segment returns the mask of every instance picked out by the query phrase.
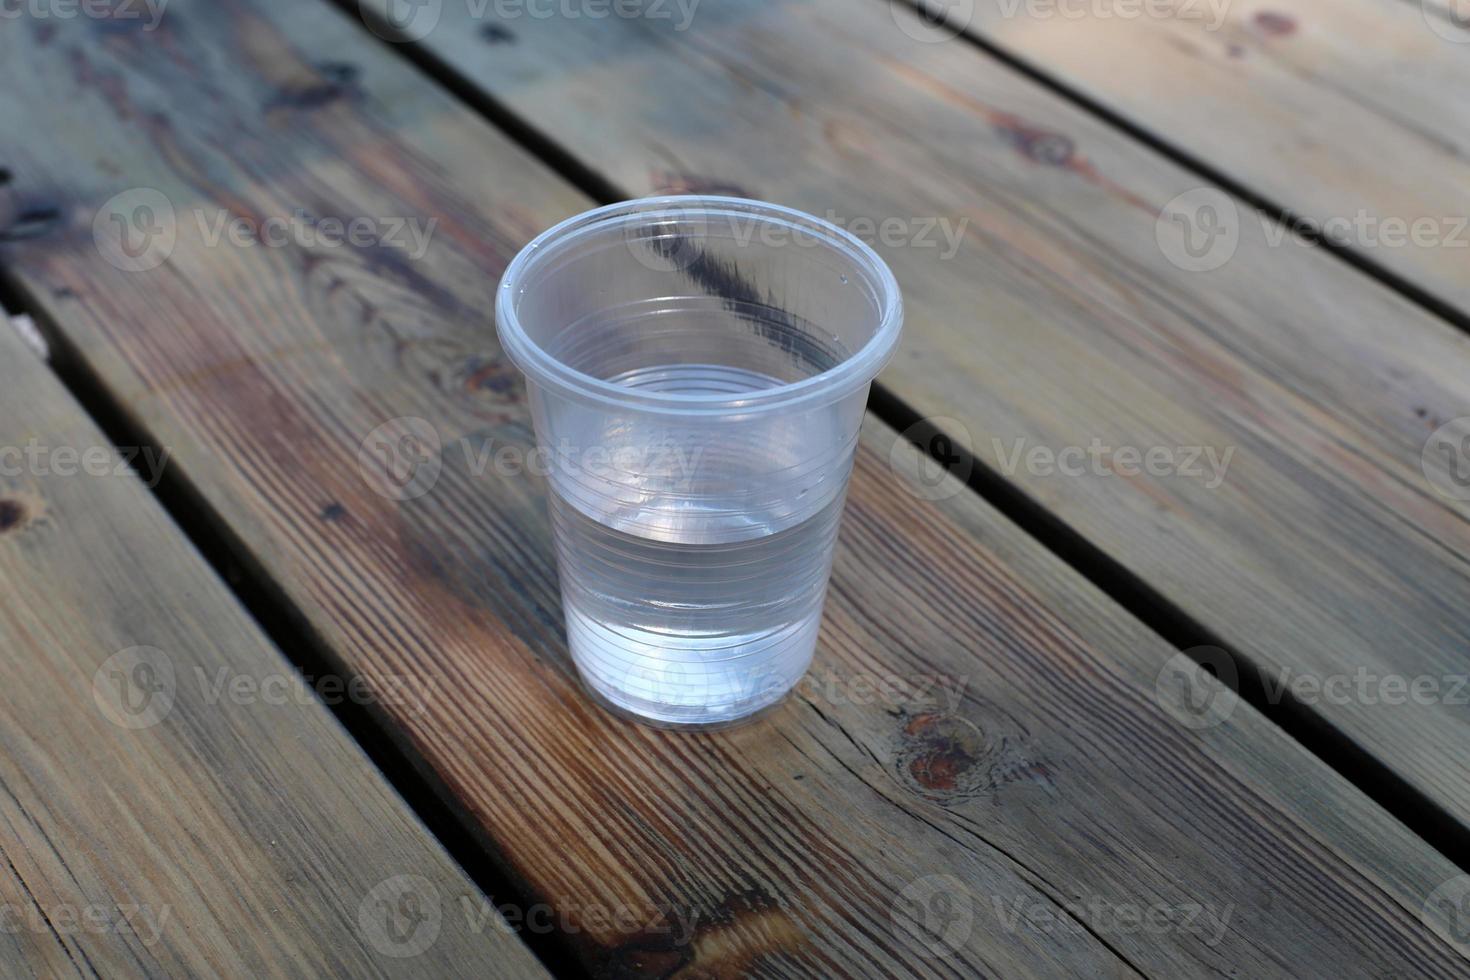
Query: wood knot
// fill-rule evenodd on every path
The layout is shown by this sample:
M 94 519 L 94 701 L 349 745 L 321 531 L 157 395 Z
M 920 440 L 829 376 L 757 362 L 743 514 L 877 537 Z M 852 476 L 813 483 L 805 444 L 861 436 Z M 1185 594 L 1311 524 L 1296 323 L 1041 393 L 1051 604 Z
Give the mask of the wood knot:
M 47 523 L 47 509 L 44 498 L 24 493 L 13 493 L 8 496 L 0 498 L 0 536 L 20 533 L 43 526 Z
M 360 72 L 357 66 L 347 62 L 325 62 L 317 64 L 316 69 L 321 76 L 327 80 L 343 86 L 353 85 L 357 80 Z
M 1272 11 L 1261 11 L 1254 16 L 1253 21 L 1257 28 L 1267 35 L 1274 37 L 1282 37 L 1294 34 L 1298 26 L 1297 22 L 1292 16 Z
M 61 211 L 53 206 L 44 205 L 23 208 L 17 214 L 14 220 L 0 230 L 0 243 L 15 242 L 37 238 L 47 234 L 55 228 L 61 219 Z
M 1004 115 L 996 123 L 996 129 L 1000 136 L 1024 157 L 1032 162 L 1049 166 L 1065 167 L 1072 163 L 1075 153 L 1075 142 L 1065 134 L 1036 127 L 1016 116 Z
M 518 403 L 521 381 L 519 371 L 500 355 L 473 354 L 455 366 L 456 373 L 454 383 L 464 391 L 471 394 L 487 393 L 506 403 Z
M 514 33 L 504 26 L 497 24 L 487 24 L 481 29 L 480 36 L 487 44 L 515 43 L 516 39 Z
M 691 909 L 686 921 L 678 922 L 672 936 L 661 936 L 656 942 L 641 936 L 619 948 L 615 973 L 632 976 L 687 976 L 718 980 L 739 978 L 765 972 L 761 967 L 773 960 L 790 961 L 808 941 L 806 934 L 779 901 L 759 885 L 726 894 L 717 906 L 705 915 L 696 916 Z
M 265 106 L 266 111 L 281 109 L 308 111 L 318 109 L 345 98 L 355 96 L 359 69 L 353 64 L 342 62 L 325 62 L 315 66 L 317 78 L 278 89 Z
M 949 714 L 928 713 L 910 717 L 903 726 L 897 758 L 898 775 L 902 782 L 923 798 L 942 805 L 960 803 L 983 797 L 995 798 L 1002 789 L 1017 782 L 1030 781 L 1051 790 L 1051 769 L 1032 752 L 1024 736 L 985 730 L 965 718 Z
M 687 946 L 682 948 L 675 946 L 671 940 L 665 937 L 635 940 L 622 944 L 596 972 L 611 978 L 673 977 L 687 966 L 691 951 Z
M 329 523 L 336 523 L 341 521 L 346 517 L 347 512 L 344 506 L 337 502 L 332 502 L 323 508 L 319 515 L 320 519 Z
M 444 338 L 407 341 L 398 352 L 400 362 L 407 371 L 427 377 L 434 386 L 458 404 L 468 408 L 480 417 L 497 424 L 519 417 L 524 398 L 524 388 L 520 373 L 500 351 L 468 350 L 458 340 Z
M 28 510 L 22 501 L 9 498 L 0 498 L 0 534 L 10 532 L 22 526 L 27 520 Z

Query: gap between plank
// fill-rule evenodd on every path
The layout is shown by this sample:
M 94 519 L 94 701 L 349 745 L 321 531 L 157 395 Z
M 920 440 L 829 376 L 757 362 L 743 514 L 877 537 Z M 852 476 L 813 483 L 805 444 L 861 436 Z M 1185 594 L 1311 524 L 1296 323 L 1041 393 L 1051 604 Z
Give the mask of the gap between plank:
M 1163 639 L 1214 675 L 1217 670 L 1200 648 L 1223 650 L 1235 666 L 1236 682 L 1231 688 L 1249 705 L 1456 865 L 1470 872 L 1470 833 L 1458 819 L 1284 688 L 1279 695 L 1266 691 L 1265 668 L 1185 612 L 1177 604 L 1082 535 L 979 458 L 942 437 L 942 431 L 897 397 L 875 384 L 868 408 L 935 461 L 970 473 L 967 486 Z M 934 455 L 933 446 L 947 446 L 943 459 Z
M 1464 332 L 1470 334 L 1470 314 L 1353 248 L 1322 236 L 1319 221 L 1297 213 L 1246 186 L 1203 159 L 1134 122 L 1039 67 L 992 42 L 968 27 L 956 33 L 955 40 L 965 43 L 1069 103 L 1095 117 L 1178 166 L 1204 179 L 1300 238 Z M 903 0 L 917 16 L 929 21 L 933 5 L 927 0 Z M 885 4 L 894 0 L 876 0 Z
M 1213 667 L 1197 652 L 1202 646 L 1223 650 L 1235 664 L 1239 697 L 1458 867 L 1470 872 L 1470 828 L 1287 690 L 1274 697 L 1266 690 L 1264 669 L 974 455 L 954 446 L 943 459 L 934 455 L 934 437 L 941 434 L 913 408 L 881 384 L 874 383 L 868 409 L 941 465 L 969 472 L 968 487 L 1142 623 L 1213 674 Z M 417 41 L 386 42 L 394 27 L 351 0 L 329 0 L 365 30 L 368 19 L 378 40 L 599 204 L 612 204 L 630 196 Z M 1257 194 L 1202 161 L 1162 141 L 1108 109 L 978 37 L 965 33 L 958 36 L 982 53 L 1123 132 L 1126 136 L 1212 183 L 1277 222 L 1305 220 Z M 1346 247 L 1309 234 L 1314 245 L 1469 334 L 1470 316 Z M 904 0 L 917 7 L 925 0 Z
M 186 537 L 211 566 L 286 660 L 306 679 L 336 676 L 348 687 L 355 676 L 338 664 L 325 641 L 281 588 L 255 560 L 239 538 L 177 466 L 167 467 L 151 492 Z M 515 885 L 513 876 L 496 862 L 499 848 L 481 836 L 476 820 L 450 801 L 458 799 L 430 767 L 415 762 L 416 754 L 381 708 L 342 698 L 334 705 L 323 704 L 443 848 L 493 906 L 511 905 L 525 912 L 541 900 Z M 114 447 L 147 447 L 159 453 L 156 442 L 113 396 L 44 309 L 6 267 L 0 265 L 0 307 L 15 315 L 30 315 L 50 347 L 50 368 Z M 518 929 L 514 934 L 555 977 L 589 977 L 566 939 L 556 930 L 543 933 Z

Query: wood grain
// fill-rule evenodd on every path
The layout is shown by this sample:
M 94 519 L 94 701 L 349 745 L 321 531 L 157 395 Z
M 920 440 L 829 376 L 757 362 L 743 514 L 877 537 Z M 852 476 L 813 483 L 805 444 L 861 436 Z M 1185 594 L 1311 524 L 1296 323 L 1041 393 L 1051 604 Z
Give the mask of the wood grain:
M 439 25 L 421 43 L 502 106 L 630 196 L 663 190 L 746 193 L 873 228 L 895 221 L 897 233 L 873 238 L 900 278 L 909 315 L 903 348 L 880 380 L 993 471 L 1124 566 L 1207 630 L 1196 643 L 1224 637 L 1269 690 L 1303 691 L 1311 709 L 1463 824 L 1470 820 L 1470 763 L 1464 701 L 1470 584 L 1470 504 L 1440 493 L 1424 475 L 1442 464 L 1425 443 L 1439 425 L 1470 415 L 1470 340 L 1332 257 L 1260 223 L 1247 208 L 964 43 L 924 43 L 895 28 L 902 4 L 735 0 L 700 8 L 685 32 L 673 18 L 474 20 L 463 5 L 446 4 Z M 1238 238 L 1221 238 L 1213 270 L 1192 263 L 1163 209 L 1179 195 L 1237 218 Z M 1439 694 L 1407 704 L 1393 692 L 1428 684 Z M 951 256 L 936 220 L 965 235 Z M 1150 451 L 1164 454 L 1152 471 L 1138 463 Z
M 769 720 L 727 733 L 693 736 L 642 730 L 599 712 L 581 693 L 567 658 L 541 483 L 484 459 L 529 451 L 531 435 L 520 382 L 497 348 L 488 317 L 499 271 L 529 234 L 589 203 L 328 6 L 271 0 L 175 1 L 171 34 L 84 48 L 88 27 L 63 25 L 47 49 L 12 43 L 0 47 L 0 73 L 19 90 L 5 121 L 63 91 L 87 112 L 88 125 L 15 153 L 18 194 L 41 187 L 59 216 L 55 227 L 6 247 L 2 258 L 55 333 L 177 461 L 181 477 L 344 669 L 373 681 L 410 676 L 428 695 L 419 713 L 384 703 L 380 717 L 444 788 L 448 800 L 588 966 L 607 976 L 1181 976 L 1238 970 L 1253 976 L 1405 969 L 1446 977 L 1462 970 L 1451 911 L 1428 897 L 1457 870 L 1327 769 L 1205 678 L 1199 692 L 1219 699 L 1220 724 L 1189 728 L 1167 646 L 947 476 L 933 505 L 911 473 L 921 461 L 871 418 L 854 480 L 817 664 L 811 679 Z M 98 256 L 92 218 L 123 187 L 158 188 L 181 216 L 198 207 L 261 217 L 305 206 L 317 215 L 438 218 L 431 247 L 417 260 L 376 248 L 213 246 L 183 217 L 171 256 L 152 271 L 123 273 Z M 359 459 L 365 438 L 383 423 L 411 416 L 434 428 L 433 487 L 403 500 Z M 1146 931 L 1116 918 L 1156 910 L 1166 924 Z M 70 83 L 78 50 L 101 86 Z
M 994 1 L 975 3 L 968 30 L 1116 113 L 1325 230 L 1327 236 L 1469 315 L 1470 308 L 1470 107 L 1460 95 L 1470 80 L 1470 22 L 1453 20 L 1454 1 L 1275 0 L 1263 5 L 1211 0 L 1156 7 L 1165 16 L 1119 14 L 1126 5 L 1104 2 L 1061 5 L 1070 15 L 1042 14 L 1045 4 Z
M 545 977 L 525 945 L 494 917 L 470 919 L 459 910 L 489 906 L 313 694 L 340 696 L 341 688 L 298 686 L 296 670 L 272 647 L 136 477 L 120 472 L 125 461 L 19 339 L 0 312 L 0 647 L 6 677 L 0 700 L 0 972 L 8 977 L 257 976 L 380 976 Z M 422 900 L 414 919 L 397 902 Z M 139 459 L 140 474 L 157 473 L 155 463 Z

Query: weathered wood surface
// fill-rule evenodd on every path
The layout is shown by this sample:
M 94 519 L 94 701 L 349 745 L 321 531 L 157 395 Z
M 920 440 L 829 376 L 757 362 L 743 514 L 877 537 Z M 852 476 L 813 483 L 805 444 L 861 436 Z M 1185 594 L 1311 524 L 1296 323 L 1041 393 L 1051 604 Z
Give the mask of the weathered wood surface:
M 174 1 L 160 36 L 114 35 L 97 45 L 95 27 L 64 23 L 45 45 L 4 37 L 0 73 L 17 94 L 0 109 L 4 123 L 34 129 L 60 97 L 78 122 L 10 153 L 15 200 L 56 210 L 57 221 L 0 253 L 23 289 L 140 425 L 172 450 L 181 475 L 347 669 L 370 679 L 411 675 L 428 695 L 420 713 L 384 704 L 380 715 L 443 785 L 450 801 L 589 965 L 606 974 L 756 975 L 1283 975 L 1405 969 L 1446 977 L 1460 970 L 1452 909 L 1429 899 L 1457 870 L 1246 707 L 1201 679 L 1220 724 L 1191 728 L 1168 647 L 956 483 L 938 505 L 916 497 L 905 452 L 888 466 L 893 436 L 871 419 L 854 480 L 813 680 L 766 722 L 699 737 L 649 731 L 614 720 L 584 699 L 567 660 L 541 485 L 512 469 L 531 441 L 519 379 L 498 352 L 489 320 L 497 274 L 526 237 L 589 203 L 328 6 L 281 0 Z M 439 228 L 421 259 L 387 248 L 208 246 L 189 213 L 198 207 L 260 218 L 302 206 L 319 215 L 437 217 Z M 151 271 L 124 273 L 98 257 L 93 216 L 122 187 L 158 188 L 179 216 L 173 254 Z M 431 425 L 425 493 L 407 497 L 359 455 L 370 432 L 403 416 Z M 1147 930 L 1116 918 L 1157 909 Z
M 1470 767 L 1465 700 L 1470 628 L 1470 505 L 1431 486 L 1424 466 L 1443 474 L 1444 460 L 1424 447 L 1437 426 L 1470 413 L 1470 340 L 1333 258 L 1288 237 L 1277 246 L 1242 204 L 1234 256 L 1214 270 L 1195 265 L 1161 208 L 1181 194 L 1203 190 L 1193 177 L 964 43 L 923 44 L 897 29 L 888 4 L 812 0 L 702 5 L 685 32 L 674 19 L 472 19 L 462 4 L 445 4 L 438 26 L 419 43 L 630 197 L 660 190 L 732 191 L 789 204 L 848 222 L 897 220 L 897 233 L 874 243 L 898 272 L 909 316 L 903 348 L 880 380 L 983 461 L 1259 666 L 1268 690 L 1296 692 L 1328 721 L 1465 824 L 1470 818 Z M 966 233 L 951 257 L 933 219 Z M 1229 209 L 1231 200 L 1207 189 L 1189 201 Z M 1199 257 L 1205 266 L 1230 253 L 1225 239 Z M 1416 682 L 1436 693 L 1411 700 L 1402 691 Z M 1149 451 L 1163 452 L 1163 464 L 1139 464 Z
M 1470 81 L 1470 27 L 1464 5 L 1451 0 L 1271 0 L 1263 5 L 1204 0 L 1152 5 L 1096 0 L 1051 4 L 1044 0 L 983 0 L 955 24 L 1085 94 L 1124 118 L 1323 228 L 1329 237 L 1470 315 L 1470 107 L 1463 94 Z
M 0 974 L 7 977 L 252 976 L 546 976 L 519 938 L 478 912 L 488 904 L 310 691 L 343 695 L 322 678 L 308 688 L 232 597 L 136 477 L 119 472 L 124 460 L 21 341 L 0 312 L 0 652 L 5 679 L 0 698 Z M 166 458 L 136 457 L 137 473 L 151 481 Z M 414 919 L 397 902 L 422 900 Z

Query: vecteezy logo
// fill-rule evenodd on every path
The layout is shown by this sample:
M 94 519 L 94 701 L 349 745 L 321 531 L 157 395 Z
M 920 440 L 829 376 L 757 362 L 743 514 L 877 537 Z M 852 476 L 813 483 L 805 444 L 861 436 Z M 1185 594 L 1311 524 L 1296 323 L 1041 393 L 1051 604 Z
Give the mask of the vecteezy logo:
M 438 24 L 442 11 L 442 0 L 358 0 L 362 19 L 369 29 L 383 39 L 395 43 L 406 43 L 417 42 L 428 36 Z
M 1430 930 L 1445 936 L 1463 956 L 1470 958 L 1470 875 L 1461 874 L 1448 879 L 1433 890 L 1427 898 L 1421 910 L 1421 919 Z
M 702 717 L 710 709 L 728 705 L 750 693 L 756 683 L 754 679 L 734 677 L 718 663 L 700 663 L 650 657 L 634 657 L 632 663 L 611 686 L 623 694 L 690 718 Z
M 889 914 L 895 930 L 917 942 L 919 955 L 928 958 L 947 958 L 962 948 L 972 933 L 975 915 L 973 901 L 967 888 L 959 879 L 948 875 L 928 875 L 912 881 L 899 892 Z
M 897 438 L 889 453 L 890 469 L 903 477 L 899 484 L 919 499 L 935 501 L 953 497 L 964 489 L 973 468 L 973 443 L 968 429 L 960 420 L 944 417 L 925 418 L 910 426 Z
M 175 670 L 171 658 L 163 651 L 154 647 L 140 646 L 120 651 L 107 658 L 93 674 L 92 689 L 94 701 L 107 719 L 122 728 L 137 730 L 149 728 L 161 722 L 170 712 L 174 702 L 176 690 Z
M 1442 39 L 1452 43 L 1465 44 L 1470 43 L 1470 0 L 1421 0 L 1421 10 L 1424 20 L 1431 31 Z
M 411 500 L 428 493 L 436 484 L 442 470 L 442 444 L 437 430 L 425 419 L 414 417 L 397 417 L 375 428 L 362 442 L 358 459 L 360 471 L 371 488 L 382 496 L 399 501 Z
M 380 953 L 391 958 L 408 958 L 424 953 L 436 940 L 442 927 L 443 911 L 438 889 L 427 879 L 418 875 L 398 875 L 381 882 L 372 889 L 359 905 L 358 925 L 368 944 Z
M 1443 424 L 1426 441 L 1421 454 L 1421 464 L 1425 477 L 1433 489 L 1449 499 L 1470 501 L 1470 416 L 1461 416 Z
M 1223 649 L 1211 646 L 1200 646 L 1183 653 L 1176 653 L 1166 662 L 1156 677 L 1156 699 L 1163 709 L 1187 728 L 1198 730 L 1214 727 L 1226 721 L 1233 713 L 1239 701 L 1237 668 L 1231 655 Z
M 1163 255 L 1170 263 L 1183 270 L 1193 272 L 1211 271 L 1225 265 L 1234 255 L 1239 243 L 1240 229 L 1239 212 L 1233 200 L 1224 192 L 1212 187 L 1201 187 L 1177 196 L 1166 204 L 1156 218 L 1156 241 Z
M 975 0 L 922 0 L 916 9 L 908 0 L 890 0 L 890 15 L 901 32 L 920 43 L 938 43 L 953 39 L 969 27 L 974 15 Z
M 171 256 L 177 240 L 177 223 L 173 205 L 163 193 L 152 188 L 140 187 L 124 191 L 110 198 L 96 213 L 93 224 L 94 241 L 99 252 L 108 263 L 125 272 L 145 272 L 161 266 Z

